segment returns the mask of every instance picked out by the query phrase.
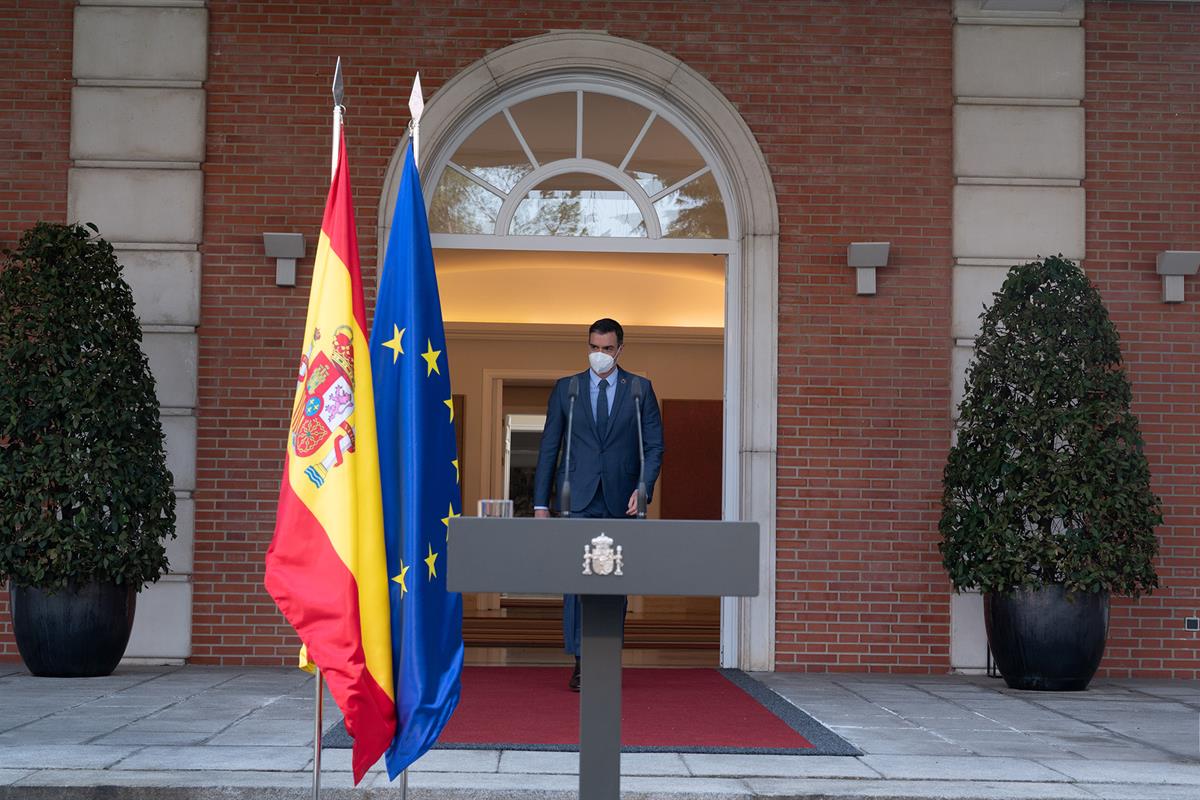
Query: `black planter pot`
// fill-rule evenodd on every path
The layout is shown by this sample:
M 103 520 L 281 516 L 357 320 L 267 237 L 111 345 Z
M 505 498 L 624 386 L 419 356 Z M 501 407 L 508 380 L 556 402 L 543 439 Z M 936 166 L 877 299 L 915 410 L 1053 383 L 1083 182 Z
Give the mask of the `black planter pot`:
M 136 588 L 95 582 L 50 593 L 35 587 L 10 586 L 10 606 L 15 637 L 21 657 L 32 674 L 43 677 L 94 677 L 112 674 L 124 653 L 133 626 L 136 598 Z
M 1039 590 L 1018 590 L 1009 595 L 991 594 L 984 595 L 984 617 L 988 641 L 995 661 L 1007 685 L 1014 690 L 1079 691 L 1086 689 L 1103 656 L 1109 623 L 1109 597 L 1107 592 L 1069 594 L 1060 586 L 1050 586 Z

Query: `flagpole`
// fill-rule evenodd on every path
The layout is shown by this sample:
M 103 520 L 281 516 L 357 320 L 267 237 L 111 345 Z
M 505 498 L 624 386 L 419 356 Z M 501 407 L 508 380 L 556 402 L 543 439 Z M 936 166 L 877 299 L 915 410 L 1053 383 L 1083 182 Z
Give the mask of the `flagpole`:
M 334 100 L 333 111 L 332 151 L 331 164 L 331 182 L 336 174 L 339 155 L 340 136 L 343 123 L 344 107 L 343 103 L 344 89 L 340 56 L 336 63 L 332 91 Z
M 321 760 L 323 693 L 323 681 L 321 672 L 318 668 L 314 670 L 315 680 L 314 746 L 313 765 L 312 792 L 312 800 L 319 800 L 320 794 L 320 770 Z
M 419 166 L 420 128 L 420 118 L 423 112 L 424 104 L 419 72 L 415 76 L 413 87 L 411 91 L 408 105 L 412 118 L 409 125 L 412 139 L 414 162 L 414 167 Z M 407 768 L 399 774 L 400 784 L 400 800 L 407 800 Z
M 319 667 L 314 666 L 314 685 L 315 683 L 312 795 L 313 800 L 320 800 L 320 782 L 321 750 L 323 730 L 323 677 Z M 336 175 L 338 162 L 344 111 L 343 101 L 344 91 L 340 56 L 336 62 L 332 90 L 334 101 L 333 108 L 331 158 L 331 183 Z
M 410 126 L 412 134 L 414 161 L 414 166 L 420 167 L 420 120 L 424 107 L 423 94 L 418 71 L 415 78 L 409 101 L 409 108 L 412 119 Z

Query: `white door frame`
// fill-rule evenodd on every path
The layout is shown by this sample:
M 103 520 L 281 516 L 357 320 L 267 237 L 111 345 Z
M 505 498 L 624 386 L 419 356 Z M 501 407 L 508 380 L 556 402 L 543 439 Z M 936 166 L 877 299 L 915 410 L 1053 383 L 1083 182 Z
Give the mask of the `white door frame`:
M 546 414 L 505 414 L 504 419 L 504 449 L 501 470 L 503 477 L 503 489 L 501 497 L 506 499 L 510 497 L 512 434 L 516 432 L 543 432 L 546 418 Z
M 778 211 L 770 173 L 754 135 L 733 106 L 708 80 L 676 58 L 645 45 L 600 33 L 562 32 L 532 37 L 488 54 L 443 85 L 427 103 L 422 120 L 422 163 L 435 178 L 468 127 L 489 106 L 536 83 L 558 80 L 569 86 L 602 82 L 611 89 L 639 96 L 693 139 L 713 169 L 730 217 L 730 238 L 711 252 L 727 252 L 724 400 L 725 416 L 723 517 L 760 523 L 760 593 L 754 598 L 723 598 L 721 616 L 721 665 L 748 670 L 773 671 L 775 658 L 775 567 L 778 302 Z M 386 174 L 379 205 L 377 240 L 382 261 L 408 139 L 407 132 L 398 142 Z M 552 242 L 548 236 L 538 237 L 540 247 L 570 249 L 594 245 L 607 240 Z M 514 237 L 496 237 L 519 249 Z M 434 187 L 427 181 L 426 198 Z

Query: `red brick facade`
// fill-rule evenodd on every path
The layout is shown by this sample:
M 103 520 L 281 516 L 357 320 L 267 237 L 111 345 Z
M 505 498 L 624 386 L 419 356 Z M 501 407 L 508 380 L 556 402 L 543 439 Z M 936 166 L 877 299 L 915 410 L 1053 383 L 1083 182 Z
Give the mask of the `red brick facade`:
M 39 221 L 66 221 L 72 72 L 72 4 L 44 1 L 8 4 L 0 13 L 0 99 L 0 248 L 14 247 L 22 231 Z M 6 587 L 0 584 L 0 659 L 15 659 Z
M 329 66 L 337 54 L 347 54 L 348 134 L 360 223 L 371 222 L 388 159 L 407 120 L 406 83 L 418 66 L 428 94 L 487 52 L 550 29 L 598 29 L 656 47 L 690 64 L 733 101 L 760 143 L 771 169 L 780 206 L 780 407 L 778 663 L 784 669 L 948 669 L 948 585 L 935 558 L 940 472 L 949 438 L 949 298 L 951 149 L 951 18 L 942 2 L 842 12 L 824 5 L 728 4 L 714 12 L 691 4 L 547 3 L 541 12 L 524 3 L 504 13 L 429 2 L 417 16 L 395 20 L 388 9 L 362 8 L 328 26 L 273 5 L 269 14 L 234 12 L 231 4 L 212 5 L 209 97 L 194 624 L 195 659 L 274 664 L 293 655 L 295 641 L 261 588 L 261 559 L 271 534 L 296 337 L 303 323 L 305 292 L 274 288 L 272 270 L 253 246 L 262 229 L 319 217 L 326 177 Z M 845 242 L 866 237 L 891 239 L 898 254 L 876 298 L 855 298 L 845 261 Z M 363 264 L 374 264 L 373 241 L 363 236 Z
M 1184 618 L 1200 613 L 1200 370 L 1200 280 L 1187 278 L 1187 303 L 1163 305 L 1161 279 L 1155 272 L 1156 254 L 1164 250 L 1200 250 L 1200 39 L 1200 16 L 1190 4 L 1088 2 L 1086 22 L 1086 132 L 1087 270 L 1098 285 L 1118 330 L 1150 463 L 1154 488 L 1163 500 L 1164 524 L 1160 527 L 1159 590 L 1135 602 L 1115 601 L 1104 668 L 1108 674 L 1196 679 L 1200 672 L 1198 633 L 1184 630 Z
M 945 671 L 949 669 L 949 591 L 936 551 L 941 479 L 950 433 L 950 303 L 952 148 L 952 22 L 944 3 L 905 4 L 902 15 L 881 14 L 877 8 L 840 16 L 824 8 L 819 16 L 785 22 L 799 34 L 781 48 L 791 80 L 777 82 L 789 96 L 762 108 L 724 87 L 757 136 L 772 170 L 781 216 L 776 634 L 776 662 L 779 669 Z M 845 267 L 848 241 L 890 240 L 893 253 L 875 296 L 855 296 L 853 271 Z
M 0 63 L 4 78 L 0 92 L 0 172 L 0 246 L 11 247 L 25 228 L 40 220 L 65 221 L 66 213 L 72 74 L 72 4 L 42 1 L 11 4 L 0 11 L 0 24 L 4 42 Z
M 950 589 L 937 554 L 940 482 L 951 431 L 952 19 L 950 0 L 829 3 L 458 2 L 431 0 L 399 13 L 391 4 L 210 3 L 210 26 L 194 581 L 193 660 L 200 663 L 280 664 L 295 658 L 295 638 L 262 588 L 262 559 L 272 533 L 297 342 L 303 326 L 308 287 L 276 288 L 273 263 L 260 254 L 263 230 L 314 230 L 328 183 L 330 70 L 340 54 L 346 71 L 348 139 L 366 285 L 374 286 L 374 222 L 385 169 L 406 124 L 408 82 L 419 67 L 427 97 L 486 53 L 548 30 L 601 30 L 660 49 L 690 65 L 728 97 L 758 140 L 773 178 L 780 213 L 776 660 L 779 670 L 944 672 L 949 669 Z M 1117 602 L 1106 668 L 1111 674 L 1200 676 L 1194 634 L 1183 632 L 1181 616 L 1197 613 L 1199 439 L 1200 283 L 1188 281 L 1189 302 L 1165 307 L 1153 263 L 1160 249 L 1200 249 L 1197 43 L 1200 15 L 1183 5 L 1088 2 L 1087 21 L 1087 262 L 1121 331 L 1157 489 L 1164 499 L 1162 590 L 1136 604 Z M 33 163 L 8 127 L 0 137 L 17 145 L 21 171 L 0 177 L 31 200 L 0 192 L 5 244 L 34 218 L 64 216 L 70 57 L 69 20 L 41 27 L 53 61 L 5 106 L 55 115 L 44 162 Z M 874 297 L 858 297 L 844 256 L 847 242 L 891 240 L 892 257 Z M 0 604 L 0 657 L 14 654 Z M 314 243 L 311 234 L 300 280 L 307 281 Z

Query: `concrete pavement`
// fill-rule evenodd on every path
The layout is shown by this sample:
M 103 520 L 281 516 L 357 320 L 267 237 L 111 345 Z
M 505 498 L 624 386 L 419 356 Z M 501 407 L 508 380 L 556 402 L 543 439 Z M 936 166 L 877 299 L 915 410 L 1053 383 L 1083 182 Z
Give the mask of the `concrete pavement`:
M 754 676 L 864 751 L 860 757 L 635 753 L 622 756 L 622 797 L 711 800 L 763 798 L 917 798 L 1033 800 L 1200 800 L 1200 682 L 1098 679 L 1086 693 L 1035 693 L 1010 691 L 996 678 L 956 676 L 894 676 L 775 673 Z M 0 800 L 55 798 L 268 800 L 311 797 L 313 679 L 294 669 L 123 666 L 111 677 L 95 679 L 36 679 L 18 665 L 0 664 Z M 570 799 L 578 787 L 576 753 L 484 750 L 434 750 L 411 769 L 408 796 L 414 800 Z M 322 752 L 322 798 L 397 798 L 401 793 L 379 766 L 352 790 L 347 749 Z M 337 708 L 326 700 L 325 726 L 337 720 Z

